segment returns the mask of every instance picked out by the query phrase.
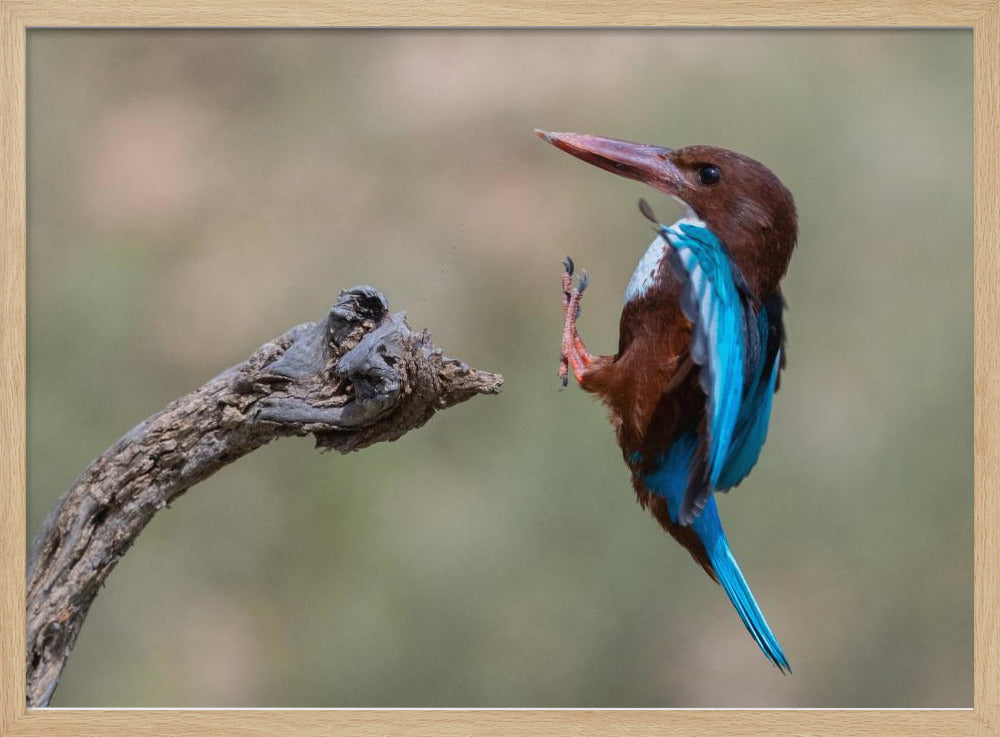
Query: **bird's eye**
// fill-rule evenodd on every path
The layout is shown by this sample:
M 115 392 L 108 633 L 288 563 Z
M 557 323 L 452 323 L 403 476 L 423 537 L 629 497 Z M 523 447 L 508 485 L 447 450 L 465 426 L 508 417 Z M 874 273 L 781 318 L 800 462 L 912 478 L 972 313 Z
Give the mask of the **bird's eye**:
M 717 184 L 721 179 L 721 172 L 718 167 L 711 165 L 705 165 L 699 169 L 698 174 L 700 180 L 702 184 L 709 186 Z

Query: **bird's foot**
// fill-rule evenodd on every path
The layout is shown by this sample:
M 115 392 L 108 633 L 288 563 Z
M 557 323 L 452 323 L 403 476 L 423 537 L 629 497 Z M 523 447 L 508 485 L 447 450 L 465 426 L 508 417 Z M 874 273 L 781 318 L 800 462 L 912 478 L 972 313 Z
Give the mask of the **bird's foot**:
M 578 384 L 581 380 L 585 371 L 593 362 L 593 358 L 586 349 L 576 327 L 576 322 L 581 312 L 580 303 L 583 293 L 590 282 L 586 272 L 582 271 L 574 286 L 573 277 L 575 266 L 573 260 L 568 256 L 563 260 L 564 270 L 562 276 L 563 304 L 564 325 L 561 346 L 561 353 L 558 374 L 562 387 L 567 387 L 569 371 L 572 370 Z

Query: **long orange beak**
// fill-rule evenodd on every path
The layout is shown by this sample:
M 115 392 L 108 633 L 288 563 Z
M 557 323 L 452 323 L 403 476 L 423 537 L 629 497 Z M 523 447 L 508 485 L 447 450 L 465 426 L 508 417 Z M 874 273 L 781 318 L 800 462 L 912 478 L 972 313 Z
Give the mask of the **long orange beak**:
M 657 146 L 598 136 L 565 132 L 550 132 L 535 128 L 535 133 L 544 140 L 582 160 L 612 173 L 645 183 L 667 194 L 678 196 L 684 181 L 681 173 L 669 158 L 671 149 Z

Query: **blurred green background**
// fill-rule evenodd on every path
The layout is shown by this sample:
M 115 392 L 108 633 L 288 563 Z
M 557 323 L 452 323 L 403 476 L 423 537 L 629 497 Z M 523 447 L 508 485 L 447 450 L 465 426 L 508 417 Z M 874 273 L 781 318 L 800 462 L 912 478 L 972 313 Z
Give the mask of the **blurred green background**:
M 293 325 L 321 317 L 343 287 L 372 283 L 451 355 L 506 376 L 505 393 L 451 409 L 399 441 L 345 457 L 316 454 L 309 439 L 281 440 L 226 468 L 155 518 L 97 597 L 52 704 L 58 706 L 630 706 L 969 707 L 972 701 L 972 39 L 970 31 L 32 31 L 28 39 L 28 538 L 85 466 L 128 429 Z M 796 672 L 784 678 L 761 656 L 722 592 L 636 503 L 603 409 L 577 389 L 557 392 L 561 257 L 569 252 L 593 277 L 580 326 L 591 350 L 613 352 L 623 289 L 652 232 L 634 205 L 644 195 L 668 223 L 680 208 L 651 190 L 584 165 L 532 136 L 535 125 L 670 145 L 712 143 L 745 152 L 772 167 L 795 194 L 801 219 L 800 245 L 786 279 L 788 362 L 763 458 L 748 481 L 721 502 L 735 554 Z

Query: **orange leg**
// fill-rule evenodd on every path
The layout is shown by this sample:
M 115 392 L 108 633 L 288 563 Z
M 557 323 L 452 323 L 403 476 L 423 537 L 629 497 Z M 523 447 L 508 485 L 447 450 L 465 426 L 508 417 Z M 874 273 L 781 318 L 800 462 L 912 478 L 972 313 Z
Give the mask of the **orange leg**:
M 568 256 L 564 261 L 565 269 L 562 276 L 564 327 L 561 344 L 561 354 L 558 375 L 564 387 L 568 384 L 568 373 L 571 368 L 578 383 L 581 382 L 584 372 L 593 363 L 594 358 L 587 350 L 577 330 L 576 321 L 580 314 L 580 301 L 589 281 L 586 272 L 582 273 L 574 287 L 572 278 L 574 269 L 573 261 Z

